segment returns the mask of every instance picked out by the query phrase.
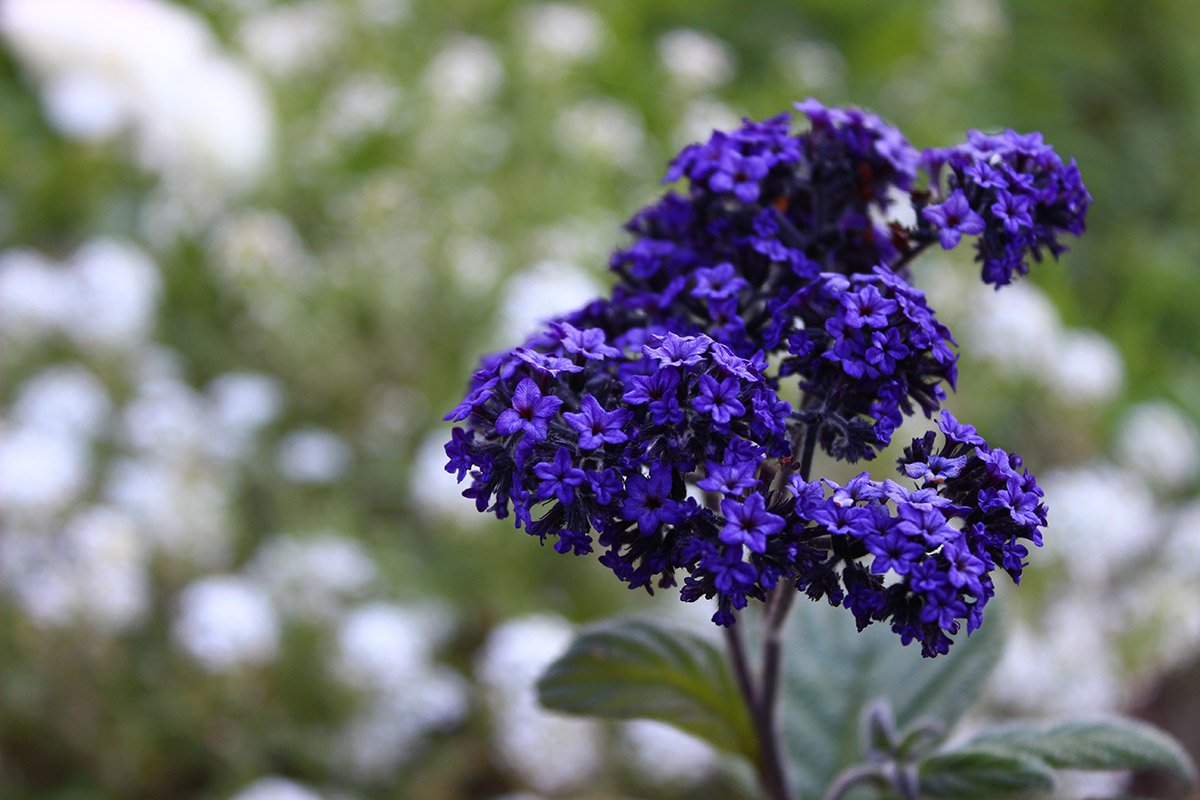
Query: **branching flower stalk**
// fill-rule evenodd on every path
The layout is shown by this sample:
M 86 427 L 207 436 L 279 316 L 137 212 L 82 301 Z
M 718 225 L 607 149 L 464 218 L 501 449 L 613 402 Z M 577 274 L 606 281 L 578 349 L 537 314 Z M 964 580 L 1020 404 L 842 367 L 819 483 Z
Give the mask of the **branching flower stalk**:
M 880 621 L 929 657 L 948 652 L 956 632 L 979 627 L 999 569 L 1018 582 L 1031 546 L 1040 546 L 1047 515 L 1041 490 L 1019 457 L 992 445 L 941 407 L 957 376 L 954 338 L 909 279 L 908 264 L 934 244 L 949 250 L 972 238 L 983 281 L 1001 287 L 1028 271 L 1030 262 L 1065 251 L 1060 235 L 1082 233 L 1090 199 L 1073 161 L 1065 162 L 1036 134 L 970 132 L 964 144 L 917 152 L 898 130 L 863 110 L 827 108 L 812 99 L 798 105 L 809 126 L 794 133 L 790 114 L 744 124 L 686 148 L 672 161 L 664 180 L 680 186 L 635 215 L 626 226 L 633 241 L 612 255 L 613 293 L 549 323 L 521 346 L 483 359 L 466 396 L 446 418 L 460 423 L 446 447 L 449 472 L 470 483 L 463 495 L 563 553 L 587 554 L 600 547 L 599 561 L 631 588 L 678 587 L 682 601 L 713 600 L 714 622 L 727 628 L 733 665 L 762 743 L 760 778 L 772 800 L 790 796 L 779 755 L 776 717 L 783 623 L 798 591 L 848 610 L 861 628 Z M 816 450 L 849 463 L 876 458 L 905 418 L 919 411 L 938 425 L 906 446 L 897 466 L 903 482 L 860 474 L 844 484 L 810 476 Z M 761 672 L 756 681 L 733 625 L 751 600 L 766 604 Z M 895 221 L 897 204 L 911 205 L 916 222 L 908 228 Z

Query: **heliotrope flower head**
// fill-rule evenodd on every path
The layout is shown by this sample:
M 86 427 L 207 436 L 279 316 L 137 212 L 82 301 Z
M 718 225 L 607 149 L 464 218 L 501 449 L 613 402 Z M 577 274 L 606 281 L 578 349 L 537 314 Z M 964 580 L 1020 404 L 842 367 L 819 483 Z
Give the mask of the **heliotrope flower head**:
M 908 278 L 907 263 L 931 245 L 948 249 L 973 236 L 985 281 L 1001 286 L 1028 270 L 1028 259 L 1063 251 L 1058 235 L 1081 233 L 1089 199 L 1073 161 L 1066 164 L 1036 135 L 971 133 L 963 146 L 919 152 L 894 128 L 860 108 L 828 108 L 813 100 L 796 105 L 809 125 L 795 131 L 791 114 L 750 122 L 687 147 L 670 163 L 665 180 L 677 185 L 627 223 L 632 240 L 612 255 L 613 294 L 565 315 L 517 348 L 484 358 L 462 402 L 446 416 L 459 424 L 446 447 L 448 471 L 469 484 L 463 495 L 565 553 L 591 553 L 630 588 L 679 587 L 681 599 L 715 598 L 717 624 L 734 624 L 738 611 L 782 584 L 849 609 L 861 626 L 882 621 L 929 656 L 945 652 L 955 631 L 978 627 L 998 568 L 1016 581 L 1047 520 L 1041 491 L 1018 457 L 988 444 L 975 429 L 941 410 L 938 427 L 905 448 L 897 479 L 876 480 L 864 472 L 843 485 L 809 475 L 815 449 L 847 462 L 874 458 L 909 414 L 935 415 L 956 380 L 955 340 Z M 912 202 L 918 218 L 914 228 L 884 221 L 896 202 Z

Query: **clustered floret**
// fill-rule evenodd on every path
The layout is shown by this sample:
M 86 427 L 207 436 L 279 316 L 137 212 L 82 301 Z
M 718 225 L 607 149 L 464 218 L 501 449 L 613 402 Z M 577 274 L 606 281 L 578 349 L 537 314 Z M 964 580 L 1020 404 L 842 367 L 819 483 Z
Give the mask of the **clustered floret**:
M 1059 232 L 1081 233 L 1089 199 L 1073 161 L 1066 166 L 1038 135 L 972 135 L 963 146 L 920 153 L 894 128 L 860 109 L 828 109 L 811 99 L 797 106 L 809 119 L 809 129 L 793 134 L 787 113 L 685 147 L 669 167 L 665 181 L 685 183 L 634 216 L 627 226 L 634 240 L 613 255 L 614 292 L 554 321 L 520 347 L 484 359 L 465 398 L 446 418 L 460 423 L 446 447 L 448 471 L 471 483 L 463 495 L 565 553 L 592 553 L 632 589 L 680 585 L 681 599 L 716 598 L 716 623 L 734 624 L 737 611 L 782 585 L 850 609 L 861 627 L 880 620 L 929 656 L 946 652 L 964 620 L 969 633 L 979 625 L 997 567 L 1019 581 L 1029 545 L 1038 546 L 1047 517 L 1041 491 L 1016 456 L 988 445 L 973 428 L 940 411 L 941 446 L 932 431 L 906 447 L 899 470 L 911 486 L 862 474 L 844 485 L 809 478 L 815 448 L 849 462 L 875 458 L 907 415 L 935 416 L 956 378 L 955 340 L 908 279 L 907 264 L 935 242 L 948 250 L 973 235 L 986 282 L 1005 285 L 1045 251 L 1060 255 Z M 919 221 L 911 229 L 886 220 L 896 202 L 912 203 Z M 799 383 L 795 406 L 781 398 L 782 389 Z

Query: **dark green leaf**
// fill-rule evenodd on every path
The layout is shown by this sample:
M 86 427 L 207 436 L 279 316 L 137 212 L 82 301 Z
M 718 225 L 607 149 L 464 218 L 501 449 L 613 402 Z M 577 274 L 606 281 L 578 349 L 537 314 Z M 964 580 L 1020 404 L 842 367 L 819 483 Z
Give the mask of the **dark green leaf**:
M 1030 756 L 979 749 L 961 749 L 934 755 L 922 762 L 919 769 L 919 784 L 922 795 L 934 797 L 983 799 L 1018 796 L 1053 789 L 1054 777 L 1052 771 L 1038 759 Z
M 1146 724 L 1128 719 L 1106 718 L 1059 722 L 1019 723 L 990 730 L 973 737 L 967 745 L 1009 753 L 1035 755 L 1051 766 L 1060 768 L 1110 770 L 1164 769 L 1192 782 L 1196 779 L 1195 767 L 1181 745 L 1160 730 Z
M 539 699 L 545 707 L 562 712 L 613 719 L 652 719 L 664 722 L 699 737 L 718 748 L 756 760 L 757 746 L 750 717 L 735 683 L 723 650 L 700 636 L 644 620 L 616 620 L 583 632 L 564 655 L 554 662 L 538 682 Z
M 917 647 L 901 645 L 898 636 L 880 624 L 858 632 L 850 612 L 823 604 L 800 602 L 787 632 L 783 722 L 788 755 L 795 785 L 806 797 L 820 797 L 836 774 L 862 758 L 858 732 L 862 710 L 878 697 L 889 698 L 901 731 L 923 718 L 951 726 L 975 700 L 999 657 L 1003 636 L 1003 622 L 990 607 L 987 622 L 969 638 L 960 635 L 948 655 L 924 660 Z

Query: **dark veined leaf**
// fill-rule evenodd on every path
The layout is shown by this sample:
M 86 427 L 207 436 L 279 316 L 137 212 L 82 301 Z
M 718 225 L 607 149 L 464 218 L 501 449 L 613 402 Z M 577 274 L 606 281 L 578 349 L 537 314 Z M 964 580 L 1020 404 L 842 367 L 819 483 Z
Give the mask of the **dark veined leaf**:
M 613 719 L 652 719 L 667 723 L 694 735 L 723 750 L 757 759 L 757 742 L 751 720 L 735 682 L 723 649 L 701 636 L 648 620 L 613 620 L 584 631 L 540 679 L 537 686 L 540 701 L 546 708 L 566 713 Z
M 985 624 L 970 637 L 960 635 L 948 655 L 924 660 L 918 648 L 902 646 L 897 636 L 884 626 L 872 626 L 858 633 L 853 617 L 847 610 L 816 603 L 799 602 L 793 612 L 786 640 L 786 665 L 782 717 L 789 763 L 796 788 L 806 797 L 820 797 L 838 773 L 863 757 L 858 731 L 863 710 L 879 697 L 890 700 L 900 730 L 924 718 L 950 727 L 975 701 L 1000 656 L 1005 623 L 991 606 Z
M 1036 756 L 1052 767 L 1076 769 L 1117 770 L 1159 769 L 1169 771 L 1192 783 L 1196 780 L 1195 766 L 1180 744 L 1157 728 L 1134 720 L 1119 718 L 1100 718 L 1054 722 L 1016 723 L 992 729 L 976 735 L 963 746 L 980 747 L 999 752 Z
M 977 800 L 1018 796 L 1047 791 L 1054 787 L 1054 773 L 1039 759 L 1031 756 L 980 749 L 960 749 L 933 755 L 921 763 L 919 769 L 919 786 L 922 796 Z

